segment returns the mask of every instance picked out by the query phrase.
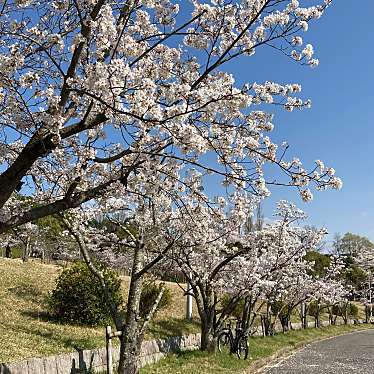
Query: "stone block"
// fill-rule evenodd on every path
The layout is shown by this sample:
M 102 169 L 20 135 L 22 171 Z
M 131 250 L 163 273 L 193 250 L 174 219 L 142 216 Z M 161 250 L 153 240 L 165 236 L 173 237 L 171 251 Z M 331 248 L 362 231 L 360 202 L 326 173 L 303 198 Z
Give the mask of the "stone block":
M 46 374 L 53 374 L 57 373 L 57 366 L 56 357 L 58 356 L 52 356 L 44 358 L 44 369 Z
M 119 347 L 116 347 L 112 349 L 112 353 L 113 363 L 117 363 L 119 361 L 120 353 Z
M 91 352 L 90 361 L 90 365 L 89 367 L 94 370 L 99 371 L 105 369 L 106 365 L 106 353 L 105 349 L 95 349 L 90 351 Z
M 65 354 L 56 356 L 56 367 L 57 369 L 56 374 L 70 374 L 74 364 L 75 366 L 75 360 L 73 360 L 74 356 L 73 358 L 71 354 Z
M 44 364 L 44 359 L 42 358 L 35 358 L 27 360 L 28 369 L 28 373 L 31 374 L 47 374 L 49 373 L 45 373 Z
M 151 363 L 150 358 L 150 356 L 144 356 L 140 357 L 139 363 L 140 367 L 143 367 Z
M 80 361 L 86 368 L 86 370 L 95 370 L 97 371 L 102 370 L 104 365 L 106 366 L 106 351 L 101 349 L 96 349 L 88 350 L 89 349 L 82 351 L 81 355 L 80 356 Z
M 7 364 L 3 364 L 4 368 L 4 374 L 27 374 L 28 372 L 28 367 L 26 359 L 25 361 L 22 361 L 14 363 Z
M 142 343 L 141 352 L 142 355 L 149 355 L 159 351 L 160 350 L 158 342 L 159 341 L 153 340 L 149 341 L 145 341 Z

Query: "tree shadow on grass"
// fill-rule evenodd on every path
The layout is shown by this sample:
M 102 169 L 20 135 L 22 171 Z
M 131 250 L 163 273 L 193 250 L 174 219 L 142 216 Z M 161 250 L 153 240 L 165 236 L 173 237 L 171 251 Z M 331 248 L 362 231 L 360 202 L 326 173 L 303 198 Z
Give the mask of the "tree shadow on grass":
M 56 343 L 55 346 L 63 347 L 69 349 L 73 349 L 78 351 L 88 349 L 92 349 L 96 348 L 105 344 L 104 331 L 103 332 L 103 337 L 93 337 L 89 335 L 82 337 L 75 337 L 70 336 L 68 330 L 66 334 L 62 330 L 53 331 L 53 325 L 40 327 L 40 325 L 28 325 L 24 324 L 15 326 L 16 325 L 11 325 L 3 324 L 3 326 L 11 330 L 15 333 L 21 334 L 21 333 L 29 335 L 31 337 L 39 337 L 47 343 L 52 342 Z M 43 344 L 42 342 L 39 344 Z
M 20 312 L 21 315 L 26 317 L 34 319 L 39 321 L 46 322 L 51 322 L 56 323 L 58 322 L 50 313 L 46 311 L 32 310 L 25 310 Z
M 178 319 L 175 318 L 171 319 L 158 321 L 154 321 L 150 326 L 147 332 L 147 336 L 154 338 L 162 338 L 176 336 L 181 336 L 187 334 L 198 332 L 200 329 L 200 322 L 195 320 L 191 321 L 188 321 L 184 319 Z
M 8 291 L 13 295 L 18 298 L 23 300 L 30 301 L 38 303 L 45 300 L 45 296 L 42 291 L 36 288 L 32 285 L 27 283 L 23 283 L 18 285 L 17 286 L 8 288 Z

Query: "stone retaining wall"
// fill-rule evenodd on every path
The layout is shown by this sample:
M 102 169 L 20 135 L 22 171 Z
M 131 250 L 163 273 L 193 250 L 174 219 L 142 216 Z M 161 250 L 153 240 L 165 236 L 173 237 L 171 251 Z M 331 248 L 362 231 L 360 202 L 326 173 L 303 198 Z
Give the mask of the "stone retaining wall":
M 365 320 L 359 319 L 357 320 L 349 319 L 347 324 L 363 324 Z M 292 323 L 291 325 L 291 329 L 294 330 L 298 330 L 302 329 L 302 324 L 300 323 Z M 262 330 L 260 325 L 252 335 L 255 336 L 261 336 L 263 335 Z M 330 325 L 329 321 L 321 321 L 320 323 L 321 327 L 325 327 L 330 326 Z M 280 324 L 276 324 L 275 329 L 276 333 L 278 333 L 282 332 L 282 328 Z M 314 328 L 315 326 L 315 322 L 308 322 L 308 328 Z M 340 319 L 336 321 L 336 325 L 343 325 L 344 321 Z
M 0 374 L 81 374 L 91 372 L 106 372 L 106 348 L 98 348 L 100 349 L 86 350 L 42 358 L 34 358 L 10 364 L 0 364 Z M 143 342 L 141 351 L 140 360 L 141 367 L 150 364 L 155 363 L 168 354 L 172 352 L 178 352 L 188 350 L 195 350 L 199 348 L 200 344 L 200 333 L 177 337 L 172 337 L 165 339 L 157 339 Z M 113 363 L 118 362 L 119 356 L 119 347 L 113 348 Z M 292 323 L 292 329 L 296 330 L 301 329 L 301 323 Z M 363 323 L 363 320 L 349 320 L 348 324 Z M 253 334 L 256 336 L 262 336 L 261 328 Z M 329 326 L 329 321 L 322 321 L 321 326 Z M 314 327 L 314 322 L 308 322 L 308 328 Z M 342 325 L 343 321 L 338 320 L 336 324 Z M 281 331 L 280 325 L 275 331 Z
M 92 372 L 106 371 L 106 348 L 98 348 L 100 349 L 86 350 L 42 358 L 34 358 L 14 363 L 0 365 L 0 374 L 78 374 Z M 141 366 L 157 362 L 168 353 L 186 350 L 194 350 L 199 348 L 200 342 L 200 334 L 190 334 L 190 335 L 165 339 L 157 339 L 149 341 L 144 341 L 142 345 L 140 360 Z M 113 363 L 118 362 L 119 354 L 119 347 L 113 347 Z

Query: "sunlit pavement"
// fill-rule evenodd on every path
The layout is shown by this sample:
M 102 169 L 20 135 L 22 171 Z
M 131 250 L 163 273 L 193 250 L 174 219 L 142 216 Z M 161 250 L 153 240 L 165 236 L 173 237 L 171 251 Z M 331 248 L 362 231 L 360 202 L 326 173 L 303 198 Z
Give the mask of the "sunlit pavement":
M 286 374 L 286 373 L 311 374 L 374 374 L 374 329 L 361 332 L 357 332 L 329 339 L 319 342 L 313 343 L 307 346 L 293 355 L 278 363 L 273 365 L 269 365 L 267 369 L 262 372 L 269 374 Z

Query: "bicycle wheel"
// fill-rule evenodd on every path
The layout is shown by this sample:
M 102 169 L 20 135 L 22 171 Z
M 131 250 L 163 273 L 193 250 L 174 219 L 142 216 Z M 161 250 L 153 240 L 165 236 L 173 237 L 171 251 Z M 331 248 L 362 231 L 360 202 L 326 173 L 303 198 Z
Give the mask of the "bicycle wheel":
M 224 331 L 219 334 L 217 339 L 218 351 L 221 353 L 230 353 L 231 349 L 231 345 L 230 336 L 228 332 Z
M 248 357 L 249 352 L 248 339 L 247 337 L 243 335 L 244 336 L 240 336 L 237 343 L 237 347 L 236 352 L 239 359 L 244 358 L 242 359 L 247 359 Z

